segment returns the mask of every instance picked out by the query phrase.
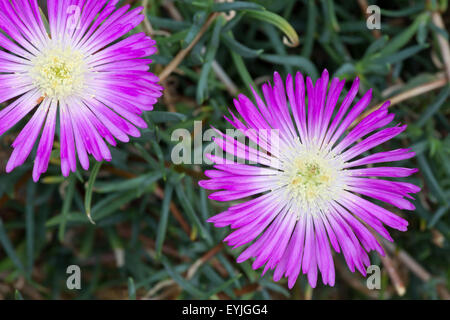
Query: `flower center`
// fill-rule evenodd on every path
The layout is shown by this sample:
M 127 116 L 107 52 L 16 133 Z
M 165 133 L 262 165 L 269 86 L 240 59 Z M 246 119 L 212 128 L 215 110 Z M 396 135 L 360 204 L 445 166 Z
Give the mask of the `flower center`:
M 329 167 L 325 161 L 316 157 L 300 157 L 295 159 L 289 171 L 288 175 L 290 176 L 289 187 L 296 196 L 309 201 L 316 199 L 327 193 L 336 178 L 336 173 Z
M 33 62 L 33 66 L 30 71 L 31 78 L 36 86 L 41 89 L 44 96 L 58 99 L 67 97 L 79 93 L 84 87 L 85 79 L 85 75 L 87 68 L 81 53 L 71 48 L 56 45 L 51 47 L 35 58 Z
M 303 211 L 313 211 L 326 210 L 329 201 L 337 198 L 343 188 L 345 172 L 342 169 L 342 165 L 337 157 L 332 156 L 317 148 L 307 147 L 299 144 L 298 148 L 289 151 L 283 161 L 282 171 L 280 174 L 280 184 L 286 188 L 288 196 L 295 204 L 298 209 L 298 215 Z
M 304 161 L 300 158 L 295 160 L 294 164 L 296 171 L 291 181 L 291 185 L 296 188 L 302 188 L 306 192 L 309 197 L 315 197 L 321 189 L 326 188 L 330 183 L 332 179 L 332 175 L 330 171 L 323 167 L 318 163 L 313 160 Z

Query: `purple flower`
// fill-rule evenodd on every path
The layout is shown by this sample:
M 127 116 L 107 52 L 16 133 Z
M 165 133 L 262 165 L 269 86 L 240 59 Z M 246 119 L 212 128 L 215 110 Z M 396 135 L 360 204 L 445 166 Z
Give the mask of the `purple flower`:
M 220 137 L 213 141 L 229 155 L 238 155 L 240 162 L 226 160 L 218 155 L 209 155 L 216 170 L 208 170 L 204 172 L 210 179 L 199 182 L 204 189 L 219 190 L 211 194 L 208 198 L 219 201 L 232 201 L 253 196 L 250 200 L 230 206 L 227 210 L 209 219 L 217 227 L 231 226 L 234 231 L 223 240 L 235 248 L 253 242 L 236 258 L 239 263 L 254 257 L 253 269 L 264 267 L 263 275 L 269 269 L 274 269 L 274 281 L 286 276 L 291 289 L 300 273 L 307 274 L 310 285 L 315 288 L 319 269 L 324 284 L 333 286 L 335 282 L 335 273 L 331 247 L 343 255 L 351 272 L 357 270 L 366 276 L 366 267 L 370 265 L 368 251 L 375 250 L 384 256 L 384 251 L 370 230 L 374 231 L 389 240 L 393 241 L 383 224 L 404 232 L 409 222 L 364 198 L 368 197 L 385 202 L 401 209 L 413 210 L 414 206 L 406 198 L 412 199 L 409 193 L 416 193 L 421 189 L 410 183 L 381 179 L 377 177 L 406 177 L 414 173 L 417 169 L 384 166 L 372 167 L 373 164 L 409 159 L 416 154 L 409 149 L 399 149 L 367 155 L 362 154 L 405 131 L 406 125 L 383 128 L 393 120 L 394 115 L 388 113 L 388 102 L 366 117 L 354 127 L 350 126 L 368 105 L 372 94 L 370 89 L 357 103 L 350 107 L 358 91 L 359 79 L 355 80 L 339 108 L 334 110 L 346 80 L 333 79 L 329 85 L 329 75 L 326 69 L 315 84 L 308 76 L 305 83 L 301 73 L 287 77 L 285 85 L 277 72 L 274 76 L 274 86 L 268 83 L 262 86 L 265 102 L 253 91 L 256 104 L 242 94 L 234 102 L 243 122 L 232 113 L 232 119 L 227 119 L 234 127 L 244 134 L 257 149 L 219 132 Z M 278 132 L 278 139 L 259 132 Z M 369 163 L 371 167 L 361 168 Z
M 78 158 L 83 169 L 89 169 L 89 153 L 98 161 L 111 161 L 111 154 L 105 141 L 114 146 L 117 140 L 128 143 L 129 136 L 140 137 L 138 128 L 146 128 L 146 122 L 139 116 L 143 111 L 152 110 L 163 88 L 157 84 L 158 78 L 148 71 L 151 60 L 144 58 L 156 53 L 155 41 L 143 33 L 134 34 L 122 40 L 118 40 L 139 24 L 144 18 L 141 7 L 129 11 L 129 5 L 116 9 L 117 0 L 48 0 L 48 25 L 41 14 L 36 0 L 0 0 L 0 81 L 0 103 L 16 98 L 7 106 L 0 111 L 0 136 L 13 127 L 28 114 L 34 113 L 12 145 L 14 149 L 5 170 L 9 172 L 25 162 L 39 137 L 33 172 L 34 182 L 47 170 L 54 141 L 57 118 L 59 118 L 59 135 L 61 167 L 64 176 L 76 171 Z

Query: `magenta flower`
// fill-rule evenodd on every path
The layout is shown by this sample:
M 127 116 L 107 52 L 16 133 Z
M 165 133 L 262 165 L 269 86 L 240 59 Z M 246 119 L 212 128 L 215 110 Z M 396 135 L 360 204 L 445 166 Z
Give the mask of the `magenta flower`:
M 216 170 L 204 171 L 210 180 L 199 181 L 204 189 L 221 190 L 210 194 L 209 198 L 218 201 L 232 201 L 254 196 L 248 201 L 233 205 L 223 212 L 209 219 L 217 227 L 231 226 L 235 230 L 223 240 L 235 248 L 253 242 L 237 258 L 238 263 L 254 257 L 253 268 L 275 269 L 273 279 L 277 281 L 286 275 L 290 289 L 294 285 L 300 273 L 307 274 L 310 285 L 315 288 L 319 270 L 324 284 L 333 286 L 335 282 L 335 273 L 331 247 L 337 252 L 341 251 L 352 273 L 356 269 L 364 275 L 370 263 L 367 252 L 375 250 L 384 256 L 384 251 L 370 230 L 372 229 L 388 240 L 393 241 L 383 224 L 404 232 L 409 222 L 364 198 L 368 197 L 385 202 L 401 209 L 414 210 L 414 205 L 404 198 L 412 199 L 409 193 L 417 193 L 421 188 L 409 183 L 369 177 L 405 177 L 415 173 L 417 169 L 381 166 L 366 168 L 360 166 L 408 159 L 416 154 L 409 149 L 399 149 L 367 155 L 363 153 L 389 140 L 404 131 L 406 127 L 398 125 L 382 129 L 393 120 L 394 115 L 388 113 L 388 101 L 351 129 L 351 125 L 368 105 L 371 99 L 371 89 L 350 109 L 359 87 L 359 78 L 355 80 L 339 109 L 334 111 L 345 81 L 334 78 L 329 86 L 329 76 L 326 69 L 315 84 L 307 77 L 305 86 L 302 74 L 297 72 L 295 79 L 289 74 L 285 85 L 277 72 L 274 76 L 274 87 L 267 83 L 262 86 L 265 102 L 253 91 L 257 106 L 243 94 L 234 103 L 244 122 L 232 114 L 232 120 L 227 119 L 235 128 L 245 134 L 252 143 L 270 151 L 258 150 L 223 134 L 213 141 L 223 150 L 255 165 L 228 161 L 217 155 L 209 155 Z M 268 135 L 256 134 L 262 131 L 270 131 L 277 130 L 279 138 L 277 142 Z
M 116 9 L 117 0 L 48 0 L 48 30 L 45 22 L 46 18 L 42 16 L 36 0 L 0 0 L 0 49 L 0 104 L 16 97 L 6 108 L 0 110 L 0 136 L 13 127 L 28 114 L 34 113 L 12 145 L 14 149 L 6 168 L 7 173 L 23 164 L 31 152 L 39 135 L 40 139 L 34 163 L 33 176 L 34 182 L 47 170 L 54 141 L 57 119 L 59 115 L 59 132 L 61 167 L 64 176 L 76 171 L 78 158 L 83 169 L 89 169 L 89 153 L 98 161 L 111 161 L 111 154 L 105 141 L 114 146 L 117 140 L 124 142 L 129 141 L 129 136 L 137 137 L 141 134 L 136 127 L 145 128 L 147 123 L 139 116 L 144 110 L 152 110 L 163 88 L 157 84 L 158 78 L 148 71 L 151 60 L 144 58 L 156 53 L 155 41 L 143 33 L 134 34 L 123 40 L 117 41 L 139 24 L 144 18 L 141 7 L 131 10 L 129 5 Z

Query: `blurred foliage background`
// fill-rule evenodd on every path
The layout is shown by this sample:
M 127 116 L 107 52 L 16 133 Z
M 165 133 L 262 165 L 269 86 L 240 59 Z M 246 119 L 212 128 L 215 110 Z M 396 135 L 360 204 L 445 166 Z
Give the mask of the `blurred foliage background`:
M 160 76 L 166 93 L 154 110 L 143 114 L 149 126 L 139 138 L 113 149 L 113 162 L 97 164 L 92 160 L 90 172 L 79 171 L 65 180 L 60 174 L 57 143 L 48 173 L 35 185 L 31 178 L 31 161 L 9 175 L 4 172 L 12 141 L 23 124 L 0 138 L 0 299 L 317 299 L 449 299 L 450 272 L 449 227 L 450 178 L 449 95 L 450 63 L 449 38 L 450 15 L 447 0 L 359 1 L 316 0 L 248 1 L 129 0 L 120 2 L 136 7 L 144 4 L 148 19 L 132 32 L 147 32 L 158 41 L 159 53 L 155 56 L 152 71 Z M 407 131 L 378 149 L 385 150 L 411 146 L 417 153 L 417 157 L 400 164 L 410 167 L 418 167 L 421 171 L 408 180 L 423 187 L 415 202 L 415 212 L 397 212 L 410 222 L 409 230 L 403 233 L 391 231 L 396 244 L 383 243 L 387 253 L 386 259 L 371 253 L 371 262 L 382 267 L 382 290 L 367 290 L 364 277 L 349 272 L 341 255 L 335 255 L 336 285 L 332 288 L 319 284 L 313 291 L 302 276 L 290 292 L 284 279 L 275 284 L 271 279 L 271 272 L 261 278 L 261 270 L 253 271 L 249 262 L 238 264 L 234 261 L 240 250 L 233 250 L 221 244 L 228 230 L 214 228 L 204 220 L 229 206 L 207 200 L 207 193 L 196 185 L 207 165 L 173 165 L 170 157 L 172 148 L 178 142 L 171 141 L 171 133 L 177 128 L 185 128 L 194 134 L 194 121 L 202 121 L 204 131 L 211 125 L 223 130 L 229 127 L 223 118 L 237 93 L 249 94 L 249 85 L 258 86 L 271 78 L 276 69 L 284 76 L 298 70 L 315 78 L 326 67 L 334 77 L 347 78 L 347 87 L 357 75 L 363 80 L 360 95 L 370 88 L 374 89 L 373 107 L 389 98 L 397 121 L 408 124 Z M 366 26 L 366 7 L 375 3 L 381 7 L 381 30 L 369 30 Z M 66 285 L 68 265 L 79 265 L 82 272 L 82 290 L 68 290 Z M 96 224 L 89 222 L 88 213 Z

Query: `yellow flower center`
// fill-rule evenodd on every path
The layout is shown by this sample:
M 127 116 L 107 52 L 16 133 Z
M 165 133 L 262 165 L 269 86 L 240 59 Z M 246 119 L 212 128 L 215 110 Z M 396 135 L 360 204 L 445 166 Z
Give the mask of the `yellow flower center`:
M 68 48 L 64 48 L 60 46 L 53 46 L 34 59 L 32 69 L 31 67 L 30 75 L 35 85 L 42 90 L 42 95 L 58 99 L 63 98 L 77 94 L 83 90 L 85 82 L 85 74 L 87 70 L 83 55 L 78 51 Z
M 299 217 L 302 212 L 311 212 L 326 211 L 329 206 L 329 202 L 337 199 L 345 186 L 344 179 L 346 172 L 342 168 L 343 164 L 338 157 L 332 155 L 317 147 L 298 143 L 297 146 L 291 149 L 284 150 L 282 160 L 281 170 L 279 176 L 278 187 L 286 188 L 287 194 L 295 206 L 295 211 Z
M 322 162 L 315 159 L 306 159 L 298 158 L 294 161 L 293 170 L 291 177 L 290 186 L 292 191 L 298 195 L 311 199 L 318 197 L 319 195 L 327 190 L 334 179 L 333 174 L 330 169 Z

